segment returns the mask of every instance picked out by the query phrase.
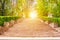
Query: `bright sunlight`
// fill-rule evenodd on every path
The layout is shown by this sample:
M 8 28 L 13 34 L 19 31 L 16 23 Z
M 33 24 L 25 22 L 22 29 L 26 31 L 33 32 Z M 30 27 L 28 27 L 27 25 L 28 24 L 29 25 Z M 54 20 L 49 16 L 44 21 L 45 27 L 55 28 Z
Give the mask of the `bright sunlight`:
M 29 15 L 29 17 L 33 19 L 36 18 L 37 18 L 37 14 L 35 10 L 33 11 L 31 11 Z

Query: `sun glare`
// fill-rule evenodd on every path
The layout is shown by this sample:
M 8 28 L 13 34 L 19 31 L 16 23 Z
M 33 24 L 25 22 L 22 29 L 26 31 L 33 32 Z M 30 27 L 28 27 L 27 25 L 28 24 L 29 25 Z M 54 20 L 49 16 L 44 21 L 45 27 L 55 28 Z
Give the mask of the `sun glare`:
M 37 15 L 35 11 L 31 11 L 33 12 L 30 12 L 29 16 L 31 17 L 29 18 L 33 18 L 32 19 L 37 17 Z

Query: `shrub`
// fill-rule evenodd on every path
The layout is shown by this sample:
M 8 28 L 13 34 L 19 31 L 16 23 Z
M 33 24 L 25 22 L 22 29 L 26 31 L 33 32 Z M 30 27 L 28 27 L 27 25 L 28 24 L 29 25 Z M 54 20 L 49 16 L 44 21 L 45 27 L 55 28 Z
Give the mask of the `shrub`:
M 58 23 L 58 27 L 60 27 L 60 18 L 50 18 L 50 21 L 56 23 Z
M 13 16 L 15 17 L 11 16 L 0 16 L 0 26 L 3 26 L 4 22 L 10 22 L 11 20 L 15 20 L 19 18 L 20 18 L 22 17 Z
M 52 18 L 45 16 L 41 16 L 40 18 L 46 21 L 49 21 L 54 23 L 58 23 L 58 27 L 60 27 L 60 16 L 59 18 L 57 17 L 52 17 Z

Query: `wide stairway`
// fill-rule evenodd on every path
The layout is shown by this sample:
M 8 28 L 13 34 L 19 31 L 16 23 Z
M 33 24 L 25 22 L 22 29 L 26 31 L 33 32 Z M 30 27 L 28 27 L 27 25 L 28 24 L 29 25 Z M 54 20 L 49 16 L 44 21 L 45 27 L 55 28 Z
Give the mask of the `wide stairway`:
M 60 33 L 59 33 L 53 29 L 53 28 L 46 24 L 40 21 L 40 19 L 24 19 L 23 21 L 17 24 L 16 24 L 6 32 L 2 35 L 0 37 L 59 37 L 60 35 Z

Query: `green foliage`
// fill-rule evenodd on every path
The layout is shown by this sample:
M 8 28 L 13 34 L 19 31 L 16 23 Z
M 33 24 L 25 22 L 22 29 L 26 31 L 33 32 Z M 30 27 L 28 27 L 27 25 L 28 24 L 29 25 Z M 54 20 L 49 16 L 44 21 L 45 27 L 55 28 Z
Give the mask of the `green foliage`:
M 0 18 L 0 26 L 3 26 L 4 22 L 4 20 L 1 16 Z
M 16 9 L 16 12 L 18 16 L 22 16 L 24 14 L 22 13 L 23 7 L 25 0 L 17 0 L 16 3 L 16 7 L 13 9 Z
M 0 26 L 3 26 L 4 22 L 9 22 L 11 20 L 15 20 L 22 17 L 22 9 L 21 11 L 22 5 L 21 4 L 25 1 L 23 0 L 0 0 Z
M 55 18 L 57 17 L 53 18 L 50 18 L 51 22 L 58 23 L 58 27 L 60 27 L 60 18 Z
M 22 14 L 21 8 L 23 6 L 21 5 L 23 0 L 0 0 L 0 16 L 21 16 Z
M 47 0 L 37 0 L 37 10 L 39 17 L 42 16 L 47 16 L 48 12 L 48 4 Z
M 60 7 L 59 9 L 60 4 L 59 4 L 58 0 L 50 0 L 49 3 L 48 9 L 50 13 L 51 13 L 53 17 L 59 17 L 60 16 L 59 12 L 60 14 Z
M 15 20 L 22 17 L 12 16 L 0 16 L 0 26 L 3 26 L 4 24 L 4 22 L 8 22 L 12 20 Z
M 56 23 L 58 23 L 58 27 L 60 27 L 60 16 L 59 18 L 57 17 L 50 18 L 50 17 L 45 16 L 41 16 L 40 18 L 46 21 L 50 21 Z
M 51 13 L 53 17 L 51 19 L 52 22 L 58 23 L 58 26 L 60 26 L 60 20 L 59 22 L 60 18 L 60 0 L 50 0 L 49 3 L 50 6 L 48 8 L 49 12 Z
M 60 0 L 36 0 L 37 2 L 37 11 L 40 19 L 41 17 L 43 20 L 47 20 L 48 21 L 49 20 L 55 23 L 55 22 L 59 24 L 57 25 L 60 25 L 60 20 L 59 22 L 60 18 Z M 52 17 L 53 18 L 49 18 L 48 15 L 49 13 L 53 15 L 51 15 Z

